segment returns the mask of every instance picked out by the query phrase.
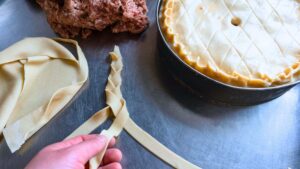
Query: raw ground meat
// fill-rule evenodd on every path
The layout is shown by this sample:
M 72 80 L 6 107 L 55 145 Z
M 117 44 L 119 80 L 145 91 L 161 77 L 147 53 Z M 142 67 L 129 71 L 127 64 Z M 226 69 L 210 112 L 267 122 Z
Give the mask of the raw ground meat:
M 47 16 L 48 21 L 53 30 L 61 36 L 67 38 L 72 38 L 78 36 L 85 38 L 89 36 L 92 32 L 92 30 L 97 30 L 101 31 L 107 27 L 111 27 L 113 33 L 125 32 L 138 33 L 143 31 L 147 28 L 148 24 L 147 12 L 147 8 L 145 0 L 37 0 L 37 2 L 42 8 L 45 12 Z

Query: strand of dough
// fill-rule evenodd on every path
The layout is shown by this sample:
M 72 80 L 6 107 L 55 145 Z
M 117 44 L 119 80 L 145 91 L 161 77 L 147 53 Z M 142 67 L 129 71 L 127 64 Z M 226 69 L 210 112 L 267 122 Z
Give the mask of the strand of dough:
M 91 132 L 104 122 L 112 114 L 115 118 L 112 124 L 108 130 L 104 130 L 100 133 L 104 135 L 110 140 L 113 136 L 117 137 L 122 131 L 124 129 L 137 141 L 147 149 L 155 155 L 167 163 L 171 166 L 178 169 L 200 169 L 199 167 L 187 161 L 170 150 L 155 139 L 138 126 L 129 116 L 126 106 L 126 102 L 122 96 L 120 88 L 122 80 L 121 77 L 121 71 L 123 66 L 121 54 L 118 47 L 116 46 L 113 52 L 110 53 L 112 60 L 111 67 L 111 71 L 109 76 L 107 85 L 105 89 L 106 95 L 106 102 L 108 106 L 98 112 L 89 119 L 73 132 L 68 138 L 83 134 L 87 134 Z M 104 151 L 89 161 L 90 169 L 97 169 L 101 162 L 105 151 Z
M 23 143 L 57 114 L 62 108 L 66 106 L 87 80 L 88 76 L 88 65 L 84 55 L 77 42 L 73 40 L 61 39 L 54 40 L 46 38 L 26 38 L 9 47 L 0 53 L 0 130 L 0 135 L 3 134 L 9 148 L 13 152 L 19 149 Z M 76 46 L 78 59 L 68 50 L 56 41 L 67 43 Z

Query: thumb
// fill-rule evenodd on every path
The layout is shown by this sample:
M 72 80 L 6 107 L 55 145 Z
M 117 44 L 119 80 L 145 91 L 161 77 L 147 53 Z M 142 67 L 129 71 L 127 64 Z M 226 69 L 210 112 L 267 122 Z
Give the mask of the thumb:
M 69 153 L 76 156 L 77 159 L 83 164 L 84 164 L 97 154 L 103 150 L 104 150 L 105 147 L 107 143 L 107 138 L 101 134 L 93 139 L 89 139 L 71 147 L 67 148 L 68 153 Z

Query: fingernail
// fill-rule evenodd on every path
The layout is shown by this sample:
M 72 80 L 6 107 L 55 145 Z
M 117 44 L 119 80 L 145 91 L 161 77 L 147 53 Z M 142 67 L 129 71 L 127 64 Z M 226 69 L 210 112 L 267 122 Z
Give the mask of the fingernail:
M 107 142 L 107 138 L 106 137 L 102 135 L 98 135 L 97 138 L 101 143 L 106 143 Z

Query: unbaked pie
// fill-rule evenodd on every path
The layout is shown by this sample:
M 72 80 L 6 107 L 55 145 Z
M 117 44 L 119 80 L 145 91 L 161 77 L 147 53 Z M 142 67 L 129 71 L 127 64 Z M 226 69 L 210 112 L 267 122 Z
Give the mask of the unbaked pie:
M 280 85 L 293 82 L 299 80 L 300 76 L 300 0 L 163 0 L 161 20 L 162 29 L 167 40 L 182 60 L 200 72 L 214 79 L 230 85 L 246 87 L 267 87 Z

